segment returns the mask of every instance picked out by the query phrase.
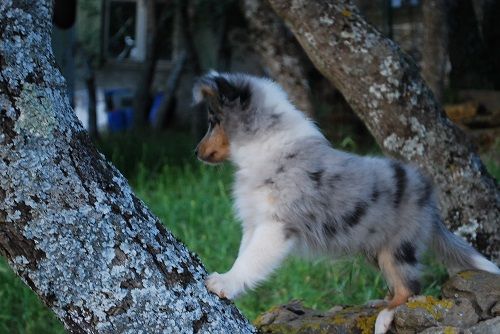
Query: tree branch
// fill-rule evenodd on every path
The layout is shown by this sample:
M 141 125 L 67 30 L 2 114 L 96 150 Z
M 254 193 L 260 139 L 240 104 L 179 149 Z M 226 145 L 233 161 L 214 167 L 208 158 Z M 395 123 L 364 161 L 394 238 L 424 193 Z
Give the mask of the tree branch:
M 500 240 L 498 218 L 500 214 L 500 193 L 495 181 L 486 171 L 483 164 L 465 134 L 450 122 L 423 81 L 415 64 L 396 44 L 382 35 L 365 21 L 351 1 L 340 1 L 268 0 L 274 9 L 286 22 L 318 70 L 340 90 L 353 109 L 365 123 L 386 154 L 417 164 L 433 177 L 441 192 L 440 203 L 445 220 L 449 227 L 467 237 L 477 248 L 497 261 L 500 259 Z
M 289 95 L 293 103 L 302 111 L 313 117 L 313 107 L 310 100 L 310 88 L 307 81 L 304 63 L 307 59 L 300 47 L 278 16 L 273 12 L 268 3 L 263 0 L 245 0 L 243 3 L 243 10 L 248 22 L 249 35 L 251 39 L 253 48 L 260 54 L 262 63 L 266 68 L 271 76 L 282 86 Z
M 204 332 L 221 333 L 249 333 L 255 330 L 231 303 L 221 300 L 206 290 L 203 281 L 206 272 L 198 258 L 163 228 L 159 221 L 132 192 L 124 177 L 98 153 L 72 110 L 64 93 L 64 81 L 56 69 L 50 46 L 51 16 L 52 1 L 20 1 L 4 0 L 0 5 L 0 39 L 2 43 L 0 50 L 0 219 L 0 250 L 15 271 L 61 319 L 69 331 L 77 333 L 167 332 L 178 333 Z

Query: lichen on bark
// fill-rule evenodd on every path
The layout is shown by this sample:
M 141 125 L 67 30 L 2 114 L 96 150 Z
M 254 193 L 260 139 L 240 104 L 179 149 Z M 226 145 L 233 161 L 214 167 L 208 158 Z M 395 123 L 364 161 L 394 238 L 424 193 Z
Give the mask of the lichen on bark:
M 64 81 L 55 67 L 50 45 L 51 13 L 52 1 L 19 1 L 5 0 L 0 5 L 0 113 L 1 127 L 0 148 L 0 253 L 6 257 L 14 270 L 60 318 L 70 332 L 115 333 L 192 332 L 249 333 L 255 330 L 233 305 L 208 292 L 203 283 L 206 273 L 199 259 L 162 227 L 159 221 L 133 193 L 124 177 L 98 153 L 72 110 L 64 92 Z

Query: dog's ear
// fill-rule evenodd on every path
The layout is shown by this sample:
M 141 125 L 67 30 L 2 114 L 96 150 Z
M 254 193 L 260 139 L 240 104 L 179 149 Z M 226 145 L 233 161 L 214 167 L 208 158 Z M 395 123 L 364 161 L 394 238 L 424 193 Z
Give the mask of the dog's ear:
M 239 93 L 237 88 L 230 83 L 229 81 L 224 78 L 220 76 L 214 78 L 214 81 L 218 89 L 219 97 L 224 100 L 225 99 L 229 101 L 233 101 L 237 99 L 239 97 Z
M 213 78 L 216 84 L 218 89 L 219 97 L 223 102 L 226 101 L 232 102 L 238 100 L 239 104 L 244 107 L 247 106 L 250 99 L 250 89 L 248 83 L 241 83 L 238 85 L 233 84 L 222 76 L 220 76 Z
M 223 104 L 226 102 L 232 102 L 239 99 L 239 103 L 243 106 L 246 106 L 250 98 L 250 90 L 248 84 L 242 86 L 236 85 L 220 75 L 215 76 L 211 75 L 208 75 L 201 79 L 196 83 L 193 91 L 195 103 L 198 103 L 204 100 L 212 104 Z

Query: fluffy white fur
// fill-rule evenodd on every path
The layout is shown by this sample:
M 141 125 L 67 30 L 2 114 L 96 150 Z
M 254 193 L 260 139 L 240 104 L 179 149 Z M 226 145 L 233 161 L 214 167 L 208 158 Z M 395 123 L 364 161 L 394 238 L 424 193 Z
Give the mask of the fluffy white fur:
M 365 158 L 332 149 L 312 121 L 290 103 L 285 92 L 271 80 L 236 74 L 222 74 L 211 72 L 196 84 L 193 93 L 195 102 L 208 101 L 212 121 L 226 130 L 230 145 L 230 160 L 237 166 L 233 190 L 235 211 L 242 223 L 243 235 L 237 259 L 226 274 L 213 273 L 205 280 L 208 289 L 222 297 L 232 299 L 267 278 L 280 264 L 292 250 L 303 248 L 327 255 L 361 253 L 367 256 L 368 260 L 380 267 L 390 286 L 406 298 L 412 293 L 418 292 L 421 253 L 428 245 L 441 256 L 444 262 L 460 268 L 475 268 L 499 274 L 500 269 L 446 229 L 440 220 L 431 183 L 416 169 L 398 162 L 380 158 Z M 394 309 L 384 309 L 376 320 L 375 333 L 385 333 L 391 325 Z
M 237 165 L 236 179 L 233 189 L 235 211 L 242 223 L 243 235 L 237 259 L 231 269 L 226 274 L 212 273 L 207 280 L 207 287 L 219 295 L 233 300 L 246 289 L 254 287 L 275 270 L 293 248 L 294 240 L 285 238 L 284 224 L 273 219 L 273 200 L 270 193 L 265 189 L 256 189 L 255 185 L 261 176 L 260 171 L 266 172 L 269 167 L 268 161 L 288 143 L 304 137 L 316 136 L 323 137 L 316 127 L 288 101 L 286 93 L 277 85 L 270 80 L 252 78 L 254 84 L 260 86 L 266 93 L 261 101 L 263 107 L 283 114 L 289 131 L 285 133 L 272 133 L 257 142 L 249 142 L 242 145 L 231 144 L 230 149 L 232 162 Z

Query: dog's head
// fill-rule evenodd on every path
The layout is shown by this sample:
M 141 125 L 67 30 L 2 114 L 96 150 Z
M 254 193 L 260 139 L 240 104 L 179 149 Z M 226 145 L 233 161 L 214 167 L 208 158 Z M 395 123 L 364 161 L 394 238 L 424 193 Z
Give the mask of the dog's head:
M 196 154 L 198 158 L 204 162 L 211 164 L 217 164 L 222 162 L 228 158 L 230 154 L 230 146 L 229 142 L 242 124 L 242 120 L 248 117 L 250 113 L 249 108 L 251 96 L 250 84 L 247 78 L 242 75 L 228 74 L 220 74 L 215 72 L 211 72 L 198 80 L 193 89 L 194 102 L 198 104 L 203 103 L 206 107 L 208 118 L 208 131 L 196 148 Z

